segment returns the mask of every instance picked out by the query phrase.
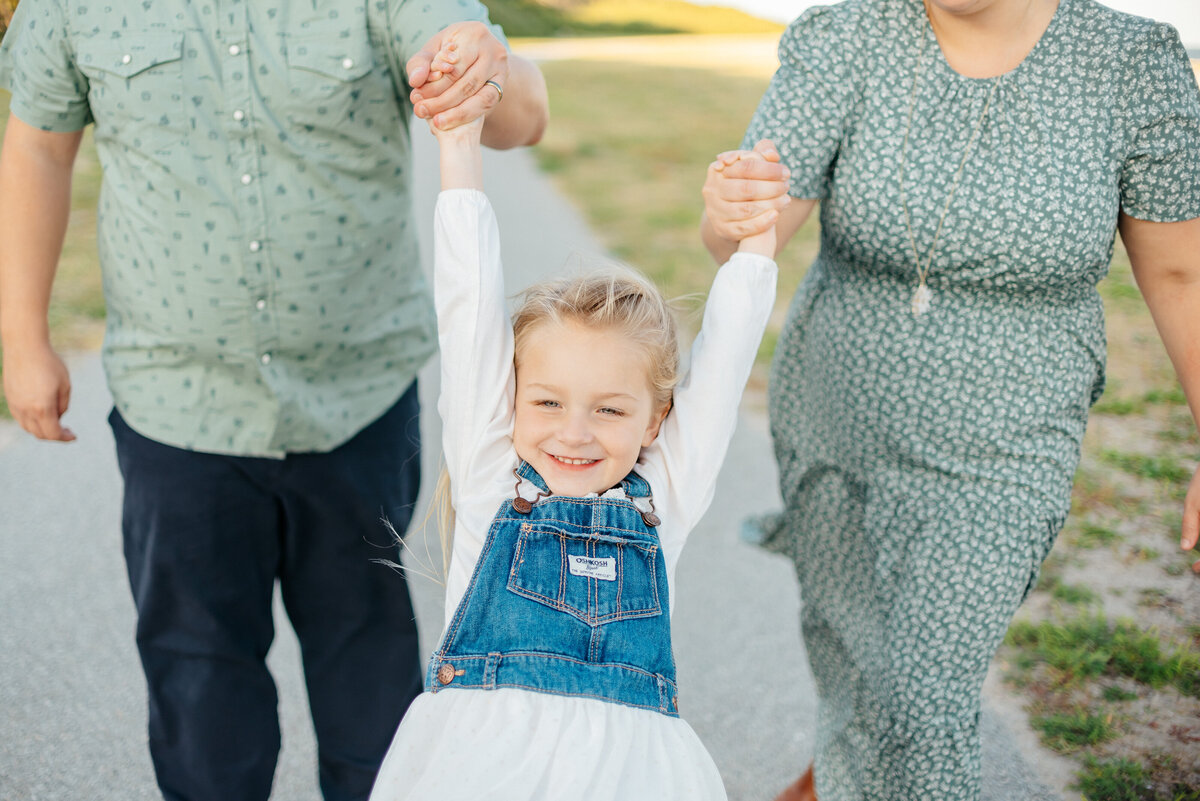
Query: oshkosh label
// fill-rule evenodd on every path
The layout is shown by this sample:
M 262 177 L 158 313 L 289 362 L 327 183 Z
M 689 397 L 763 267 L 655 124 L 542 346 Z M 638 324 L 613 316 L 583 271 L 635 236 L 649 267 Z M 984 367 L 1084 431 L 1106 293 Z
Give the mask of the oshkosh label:
M 572 575 L 593 578 L 608 581 L 616 581 L 616 557 L 602 558 L 596 558 L 581 556 L 568 555 L 569 570 Z

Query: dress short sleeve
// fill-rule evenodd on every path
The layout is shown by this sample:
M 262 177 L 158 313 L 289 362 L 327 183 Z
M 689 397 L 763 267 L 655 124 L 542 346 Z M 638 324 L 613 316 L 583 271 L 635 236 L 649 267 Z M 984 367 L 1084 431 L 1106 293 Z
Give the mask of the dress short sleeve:
M 60 3 L 55 0 L 20 3 L 0 47 L 0 86 L 11 91 L 10 112 L 24 122 L 46 131 L 71 132 L 80 130 L 93 120 L 87 98 L 89 87 L 87 79 L 76 69 L 74 55 L 68 32 L 67 16 Z
M 792 176 L 789 192 L 794 197 L 823 199 L 828 196 L 832 168 L 856 91 L 854 54 L 858 52 L 856 16 L 847 8 L 856 4 L 844 3 L 837 7 L 816 7 L 808 10 L 790 25 L 781 39 L 779 47 L 780 66 L 758 106 L 745 136 L 742 147 L 749 148 L 760 139 L 767 138 L 773 141 Z
M 1200 89 L 1176 29 L 1166 24 L 1156 24 L 1130 59 L 1126 99 L 1127 138 L 1128 144 L 1120 176 L 1121 209 L 1136 219 L 1159 222 L 1179 221 L 1200 217 Z

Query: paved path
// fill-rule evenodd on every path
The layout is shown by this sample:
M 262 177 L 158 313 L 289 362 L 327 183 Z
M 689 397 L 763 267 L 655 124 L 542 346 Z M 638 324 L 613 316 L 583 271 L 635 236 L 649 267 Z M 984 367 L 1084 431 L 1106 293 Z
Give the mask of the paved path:
M 133 642 L 134 615 L 121 557 L 118 471 L 105 419 L 110 403 L 96 355 L 73 358 L 74 403 L 66 419 L 80 440 L 67 446 L 38 443 L 0 423 L 0 801 L 135 800 L 158 798 L 146 749 L 144 685 Z M 815 699 L 797 631 L 798 593 L 787 562 L 739 543 L 735 534 L 742 515 L 777 502 L 768 438 L 762 420 L 747 414 L 732 447 L 713 508 L 695 533 L 679 567 L 675 635 L 683 713 L 711 749 L 734 801 L 769 798 L 805 766 L 811 754 Z M 572 209 L 536 172 L 528 153 L 489 154 L 485 168 L 503 232 L 510 286 L 515 289 L 562 265 L 573 251 L 598 252 L 597 244 Z M 269 661 L 280 688 L 283 747 L 273 798 L 285 801 L 317 800 L 315 756 L 294 636 L 281 615 Z M 985 715 L 986 801 L 1053 799 L 1034 784 L 1001 723 Z M 428 581 L 412 582 L 427 654 L 441 625 L 440 588 Z M 434 157 L 430 139 L 421 133 L 417 153 L 421 190 L 416 204 L 423 231 L 431 230 Z M 432 411 L 436 377 L 428 368 L 421 379 L 425 408 Z M 424 415 L 425 442 L 437 443 L 436 414 Z M 436 475 L 436 448 L 427 449 L 426 477 Z M 410 542 L 420 551 L 423 533 L 414 531 Z

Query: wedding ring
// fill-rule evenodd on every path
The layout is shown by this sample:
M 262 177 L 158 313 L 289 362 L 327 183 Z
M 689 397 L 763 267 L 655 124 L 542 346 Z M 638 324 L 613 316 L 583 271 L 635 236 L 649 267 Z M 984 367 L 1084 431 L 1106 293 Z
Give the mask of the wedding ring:
M 494 80 L 489 79 L 485 83 L 485 85 L 491 85 L 497 90 L 498 94 L 498 98 L 497 102 L 500 102 L 503 98 L 504 92 L 502 88 L 499 83 Z

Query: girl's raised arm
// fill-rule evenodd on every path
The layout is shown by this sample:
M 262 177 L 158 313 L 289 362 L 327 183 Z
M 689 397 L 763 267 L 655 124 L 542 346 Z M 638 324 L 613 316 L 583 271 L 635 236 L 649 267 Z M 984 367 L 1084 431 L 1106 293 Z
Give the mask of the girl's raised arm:
M 441 190 L 462 189 L 483 189 L 482 175 L 481 136 L 483 124 L 483 117 L 472 122 L 447 130 L 442 130 L 431 124 L 430 129 L 438 140 L 441 182 Z
M 441 360 L 441 389 L 437 406 L 443 422 L 442 439 L 444 459 L 451 478 L 451 496 L 460 519 L 473 513 L 461 506 L 461 490 L 505 472 L 504 459 L 511 461 L 509 430 L 511 424 L 512 330 L 505 301 L 498 226 L 490 203 L 482 191 L 480 124 L 470 123 L 448 130 L 431 129 L 439 141 L 442 188 L 435 211 L 434 252 L 434 293 Z M 461 549 L 473 543 L 455 542 L 455 559 Z M 494 514 L 494 508 L 487 510 L 487 518 Z

